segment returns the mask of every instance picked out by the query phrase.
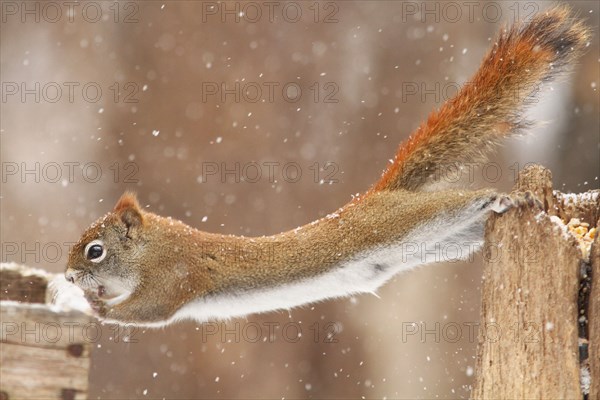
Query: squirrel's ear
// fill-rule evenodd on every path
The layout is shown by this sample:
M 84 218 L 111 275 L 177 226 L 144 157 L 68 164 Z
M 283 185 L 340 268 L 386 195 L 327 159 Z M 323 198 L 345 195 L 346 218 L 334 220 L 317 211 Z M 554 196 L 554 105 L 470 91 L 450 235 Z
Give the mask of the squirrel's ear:
M 139 204 L 136 195 L 132 192 L 125 192 L 121 197 L 117 203 L 113 211 L 118 214 L 123 222 L 128 228 L 140 226 L 143 222 L 143 218 Z

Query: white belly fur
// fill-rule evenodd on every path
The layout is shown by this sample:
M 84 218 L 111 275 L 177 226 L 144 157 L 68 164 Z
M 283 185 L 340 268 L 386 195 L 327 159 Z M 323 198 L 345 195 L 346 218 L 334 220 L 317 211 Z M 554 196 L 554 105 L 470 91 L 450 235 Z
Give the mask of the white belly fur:
M 266 289 L 250 291 L 237 294 L 228 294 L 198 299 L 184 306 L 168 321 L 161 325 L 177 321 L 190 319 L 200 322 L 229 319 L 255 313 L 284 310 L 314 302 L 361 293 L 372 293 L 397 273 L 412 269 L 417 266 L 442 261 L 454 261 L 467 258 L 470 254 L 480 248 L 483 242 L 483 229 L 487 210 L 477 210 L 474 214 L 480 214 L 477 218 L 473 218 L 473 208 L 466 218 L 461 212 L 451 220 L 447 218 L 432 221 L 416 230 L 401 242 L 394 245 L 365 252 L 353 260 L 343 263 L 321 275 Z

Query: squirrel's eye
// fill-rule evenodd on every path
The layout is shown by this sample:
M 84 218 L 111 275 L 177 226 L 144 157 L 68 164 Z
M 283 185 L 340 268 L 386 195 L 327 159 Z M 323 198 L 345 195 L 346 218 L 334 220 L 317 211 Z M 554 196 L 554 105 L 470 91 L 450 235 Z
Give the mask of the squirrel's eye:
M 106 250 L 105 250 L 103 242 L 100 240 L 94 240 L 86 245 L 84 250 L 84 254 L 85 258 L 91 261 L 96 263 L 101 261 L 105 258 L 106 254 Z

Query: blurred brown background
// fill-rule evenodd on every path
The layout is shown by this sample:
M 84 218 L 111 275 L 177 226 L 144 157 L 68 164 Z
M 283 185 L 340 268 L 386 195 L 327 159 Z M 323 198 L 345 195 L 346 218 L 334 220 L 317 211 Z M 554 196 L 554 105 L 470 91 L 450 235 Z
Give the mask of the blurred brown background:
M 206 231 L 260 236 L 294 228 L 331 212 L 376 180 L 397 147 L 428 113 L 470 77 L 504 21 L 526 17 L 549 6 L 550 2 L 454 2 L 454 9 L 444 2 L 359 1 L 355 2 L 202 2 L 198 1 L 84 2 L 70 8 L 60 3 L 3 1 L 1 36 L 1 151 L 3 176 L 1 202 L 2 261 L 15 261 L 61 273 L 69 246 L 91 222 L 108 211 L 124 189 L 134 189 L 150 211 L 174 217 Z M 480 255 L 473 262 L 431 265 L 398 277 L 379 290 L 379 297 L 365 295 L 213 325 L 183 323 L 159 330 L 136 331 L 128 344 L 112 327 L 105 326 L 93 358 L 90 398 L 359 398 L 468 398 L 474 367 L 481 273 Z M 478 172 L 473 186 L 490 185 L 508 191 L 517 167 L 537 161 L 552 169 L 556 188 L 577 192 L 599 187 L 599 50 L 597 34 L 571 77 L 546 87 L 531 114 L 539 123 L 530 136 L 510 141 L 494 160 L 503 176 L 487 184 Z M 596 33 L 600 6 L 594 1 L 570 2 Z M 325 335 L 334 332 L 331 344 Z

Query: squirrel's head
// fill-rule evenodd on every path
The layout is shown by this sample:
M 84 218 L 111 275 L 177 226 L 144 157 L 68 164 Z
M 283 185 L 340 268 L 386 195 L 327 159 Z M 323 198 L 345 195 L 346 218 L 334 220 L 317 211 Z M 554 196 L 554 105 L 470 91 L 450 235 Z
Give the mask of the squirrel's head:
M 78 243 L 71 249 L 65 274 L 66 279 L 86 291 L 93 292 L 99 297 L 106 300 L 123 300 L 129 296 L 137 285 L 139 278 L 138 263 L 138 255 L 142 253 L 146 241 L 142 234 L 144 223 L 144 212 L 140 209 L 136 196 L 132 193 L 127 192 L 121 197 L 112 211 L 97 221 L 85 231 Z

